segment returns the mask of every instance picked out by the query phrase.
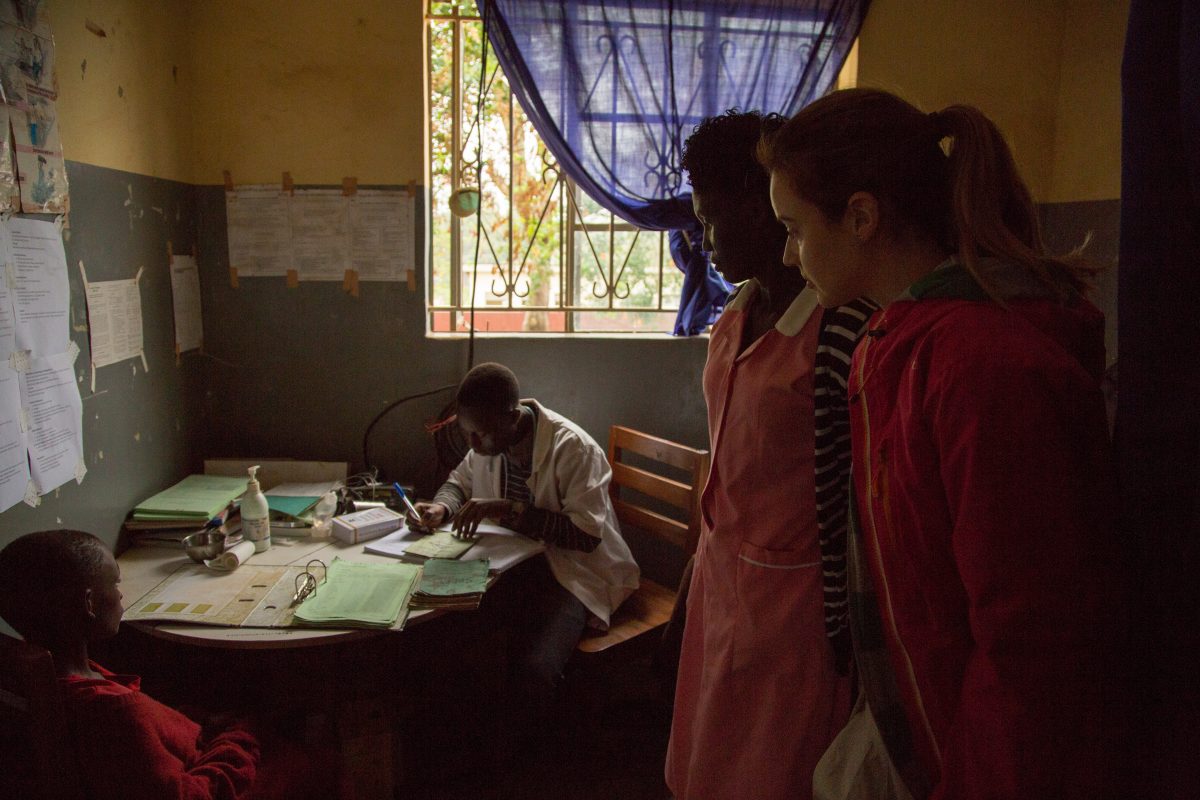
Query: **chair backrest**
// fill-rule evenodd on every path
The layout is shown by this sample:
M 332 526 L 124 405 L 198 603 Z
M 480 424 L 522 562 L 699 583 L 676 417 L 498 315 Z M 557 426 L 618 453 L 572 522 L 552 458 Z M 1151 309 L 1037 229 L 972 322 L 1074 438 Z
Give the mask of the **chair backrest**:
M 42 648 L 0 633 L 0 746 L 6 766 L 0 773 L 0 796 L 63 799 L 84 798 L 74 757 L 74 752 L 51 654 Z
M 610 430 L 608 458 L 614 474 L 609 488 L 613 506 L 619 520 L 678 546 L 688 558 L 694 553 L 700 532 L 700 500 L 709 469 L 709 451 L 689 447 L 615 424 Z M 643 459 L 668 465 L 681 472 L 680 479 L 659 474 L 628 462 L 628 453 L 636 454 Z M 679 520 L 639 503 L 620 492 L 623 487 L 648 497 L 679 511 Z

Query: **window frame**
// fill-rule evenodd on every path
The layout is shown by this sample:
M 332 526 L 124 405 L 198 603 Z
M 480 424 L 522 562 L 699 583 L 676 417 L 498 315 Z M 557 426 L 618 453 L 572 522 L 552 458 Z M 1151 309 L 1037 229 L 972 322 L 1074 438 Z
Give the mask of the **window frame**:
M 453 55 L 451 68 L 452 98 L 449 186 L 461 186 L 468 161 L 463 157 L 465 116 L 462 52 L 463 25 L 482 21 L 468 0 L 445 2 L 424 2 L 426 125 L 426 216 L 428 237 L 425 262 L 427 335 L 457 336 L 469 333 L 470 301 L 474 295 L 476 316 L 499 310 L 508 315 L 531 312 L 562 315 L 562 325 L 553 329 L 490 331 L 488 324 L 477 325 L 476 334 L 587 336 L 604 335 L 669 336 L 673 330 L 684 280 L 669 253 L 668 232 L 642 229 L 602 209 L 552 163 L 543 161 L 555 178 L 549 196 L 559 195 L 554 215 L 560 228 L 559 262 L 556 268 L 559 280 L 558 303 L 541 304 L 516 303 L 518 283 L 526 272 L 529 253 L 514 259 L 512 233 L 514 214 L 507 214 L 507 264 L 502 257 L 489 275 L 471 270 L 473 253 L 464 252 L 463 224 L 476 225 L 476 216 L 462 218 L 449 214 L 449 231 L 437 231 L 434 222 L 436 195 L 435 168 L 437 157 L 432 116 L 434 53 L 432 26 L 435 21 L 451 22 Z M 628 282 L 623 296 L 621 288 L 629 260 L 640 240 L 646 235 L 658 237 L 657 265 L 651 253 L 647 275 L 656 276 L 653 303 L 645 306 L 621 306 L 619 302 L 629 295 Z M 581 326 L 582 315 L 619 313 L 660 315 L 663 324 L 654 328 Z M 503 300 L 501 307 L 477 302 L 480 293 L 465 285 L 469 273 L 474 280 L 489 280 L 486 294 Z M 441 249 L 448 252 L 449 268 L 443 276 L 434 275 L 438 260 L 435 236 L 449 240 Z M 509 87 L 508 129 L 510 154 L 519 104 Z M 598 276 L 590 289 L 582 283 L 590 259 Z M 484 226 L 486 247 L 480 246 L 480 267 L 486 266 L 483 256 L 492 247 Z M 437 303 L 437 295 L 449 282 L 449 302 Z M 604 302 L 598 305 L 582 302 L 585 291 Z M 512 209 L 512 169 L 510 165 L 507 201 Z M 621 256 L 616 247 L 631 234 L 631 241 Z M 453 13 L 437 13 L 434 6 L 452 6 Z M 487 85 L 503 72 L 496 65 Z M 536 225 L 548 223 L 545 208 Z M 504 290 L 498 294 L 490 287 L 501 282 Z M 608 221 L 595 220 L 598 213 Z M 598 248 L 597 237 L 605 237 Z M 448 324 L 438 319 L 443 314 Z

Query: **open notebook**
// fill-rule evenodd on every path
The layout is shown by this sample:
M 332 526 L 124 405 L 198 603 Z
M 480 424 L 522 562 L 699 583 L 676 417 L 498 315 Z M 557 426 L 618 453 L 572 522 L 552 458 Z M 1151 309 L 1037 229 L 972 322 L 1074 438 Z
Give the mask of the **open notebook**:
M 297 624 L 326 627 L 363 627 L 390 628 L 405 614 L 422 569 L 412 564 L 382 564 L 353 562 L 335 558 L 328 570 L 328 578 L 318 585 L 316 591 L 295 610 L 295 620 Z
M 364 552 L 418 561 L 428 558 L 488 559 L 491 569 L 502 572 L 545 550 L 544 544 L 498 525 L 485 523 L 479 526 L 477 540 L 465 541 L 455 538 L 447 525 L 432 534 L 414 532 L 406 525 L 393 533 L 365 544 Z
M 409 600 L 420 579 L 422 568 L 414 564 L 356 564 L 335 558 L 327 578 L 310 598 L 297 607 L 292 604 L 298 578 L 307 568 L 299 566 L 244 564 L 232 572 L 216 572 L 196 563 L 180 567 L 127 608 L 123 620 L 150 620 L 234 627 L 281 628 L 295 626 L 404 628 Z M 305 609 L 305 616 L 297 616 L 298 609 Z M 358 567 L 374 568 L 362 573 Z M 315 574 L 320 577 L 320 567 L 315 567 Z

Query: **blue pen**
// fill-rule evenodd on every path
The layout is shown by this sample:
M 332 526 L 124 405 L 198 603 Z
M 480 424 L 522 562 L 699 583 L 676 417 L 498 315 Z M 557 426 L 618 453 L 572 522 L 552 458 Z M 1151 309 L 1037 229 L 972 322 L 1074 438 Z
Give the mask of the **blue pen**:
M 418 524 L 421 522 L 421 515 L 407 497 L 406 494 L 398 482 L 394 482 L 393 487 L 408 510 L 414 517 Z
M 206 523 L 202 530 L 212 530 L 220 528 L 226 521 L 230 508 L 228 506 L 213 518 Z

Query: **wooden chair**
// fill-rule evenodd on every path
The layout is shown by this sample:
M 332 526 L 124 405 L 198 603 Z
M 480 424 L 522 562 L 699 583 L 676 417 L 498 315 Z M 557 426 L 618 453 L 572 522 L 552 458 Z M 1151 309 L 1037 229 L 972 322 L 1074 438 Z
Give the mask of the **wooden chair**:
M 51 654 L 40 647 L 0 634 L 0 744 L 8 767 L 0 771 L 0 796 L 57 800 L 83 799 L 84 795 L 75 763 L 67 721 L 58 686 Z
M 610 492 L 615 512 L 622 526 L 636 528 L 679 548 L 688 560 L 695 551 L 700 531 L 700 500 L 709 469 L 709 451 L 692 448 L 614 424 L 610 431 L 608 456 L 613 471 Z M 638 590 L 623 603 L 613 616 L 608 631 L 588 631 L 581 640 L 577 649 L 582 654 L 598 654 L 666 624 L 675 610 L 678 593 L 643 576 Z M 687 474 L 687 483 L 628 463 L 627 454 L 635 454 L 645 460 L 667 465 Z M 675 518 L 622 495 L 623 487 L 636 492 L 680 513 Z

